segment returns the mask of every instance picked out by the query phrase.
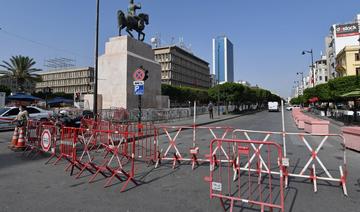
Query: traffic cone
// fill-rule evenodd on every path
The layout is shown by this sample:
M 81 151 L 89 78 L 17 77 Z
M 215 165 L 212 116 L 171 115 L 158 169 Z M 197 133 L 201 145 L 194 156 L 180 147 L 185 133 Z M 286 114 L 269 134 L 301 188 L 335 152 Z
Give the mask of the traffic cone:
M 10 141 L 9 147 L 12 148 L 16 146 L 19 134 L 18 133 L 19 130 L 18 127 L 15 127 L 11 142 Z
M 16 149 L 21 149 L 25 148 L 24 132 L 23 126 L 22 128 L 21 126 L 19 133 L 19 137 L 16 145 L 15 146 Z

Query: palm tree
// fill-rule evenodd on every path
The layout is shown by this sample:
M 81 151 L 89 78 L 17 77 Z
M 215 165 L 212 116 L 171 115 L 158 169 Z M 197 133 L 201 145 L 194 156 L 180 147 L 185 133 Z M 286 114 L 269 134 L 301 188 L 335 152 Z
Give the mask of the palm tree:
M 0 67 L 7 69 L 0 72 L 5 75 L 1 76 L 4 78 L 10 78 L 10 79 L 15 81 L 18 91 L 24 91 L 24 86 L 26 82 L 31 83 L 37 82 L 41 81 L 41 77 L 34 72 L 40 71 L 40 69 L 33 68 L 33 67 L 36 63 L 33 59 L 26 56 L 27 57 L 20 55 L 16 56 L 12 56 L 10 59 L 10 62 L 3 61 L 2 60 L 3 64 L 0 64 Z

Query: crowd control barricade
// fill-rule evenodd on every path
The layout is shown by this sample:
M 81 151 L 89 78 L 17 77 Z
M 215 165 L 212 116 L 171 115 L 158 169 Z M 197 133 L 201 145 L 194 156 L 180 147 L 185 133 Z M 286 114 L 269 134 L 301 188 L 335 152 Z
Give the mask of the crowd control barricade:
M 104 155 L 98 160 L 92 160 L 90 164 L 95 171 L 91 178 L 90 177 L 89 182 L 94 182 L 99 173 L 100 174 L 107 179 L 104 187 L 110 186 L 112 182 L 115 178 L 124 183 L 121 189 L 121 192 L 125 191 L 127 185 L 131 182 L 138 186 L 137 180 L 136 182 L 135 177 L 135 169 L 134 165 L 135 157 L 135 134 L 126 131 L 108 130 L 95 130 L 94 132 L 96 138 L 101 137 L 107 137 L 109 141 L 101 143 L 104 147 Z
M 50 159 L 54 157 L 56 154 L 56 149 L 57 131 L 55 126 L 54 123 L 46 121 L 32 120 L 28 120 L 27 125 L 25 139 L 26 137 L 26 148 L 23 154 L 29 157 L 33 152 L 33 157 L 34 157 L 41 153 L 46 153 L 50 152 L 52 154 L 51 155 Z
M 135 135 L 135 146 L 136 150 L 135 153 L 135 157 L 137 160 L 144 161 L 150 164 L 150 163 L 155 164 L 157 156 L 157 130 L 153 124 L 151 123 L 146 122 L 144 123 L 130 123 L 126 125 L 126 129 L 122 128 L 122 130 L 124 130 L 133 135 Z
M 259 131 L 237 129 L 233 131 L 233 138 L 235 139 L 273 141 L 283 145 L 283 158 L 281 159 L 284 166 L 284 173 L 285 187 L 287 187 L 290 179 L 295 181 L 300 178 L 309 180 L 313 185 L 314 192 L 317 192 L 318 188 L 318 181 L 335 182 L 340 184 L 343 190 L 343 194 L 347 196 L 346 180 L 347 174 L 346 155 L 345 142 L 343 136 L 338 134 L 313 134 L 301 133 L 281 132 Z M 259 152 L 264 147 L 261 145 L 257 147 L 252 145 L 251 148 L 256 152 L 250 157 L 250 161 L 252 161 L 259 155 L 260 161 L 264 168 L 268 170 L 263 158 Z
M 39 151 L 40 143 L 40 121 L 36 120 L 28 120 L 27 122 L 25 139 L 26 141 L 26 147 L 24 152 L 24 156 L 26 153 L 26 156 L 30 156 L 31 153 L 35 153 Z
M 198 126 L 192 125 L 194 126 L 158 126 L 157 138 L 158 152 L 155 167 L 161 164 L 162 161 L 169 161 L 172 163 L 172 167 L 175 168 L 177 164 L 181 164 L 181 162 L 190 162 L 192 169 L 194 169 L 196 165 L 200 165 L 201 162 L 209 162 L 209 158 L 205 157 L 208 153 L 209 149 L 209 139 L 202 139 L 200 135 L 203 133 L 211 135 L 213 139 L 218 139 L 231 138 L 231 133 L 233 129 L 229 127 L 212 127 Z M 218 147 L 223 151 L 222 147 Z
M 47 160 L 49 161 L 53 158 L 57 157 L 58 150 L 57 146 L 58 136 L 58 130 L 54 123 L 48 122 L 44 122 L 39 125 L 40 144 L 40 148 L 41 146 L 40 152 L 45 153 L 49 153 L 51 154 L 49 159 Z
M 263 211 L 269 208 L 270 210 L 277 209 L 284 212 L 284 197 L 283 174 L 283 168 L 281 160 L 282 156 L 282 150 L 280 145 L 274 142 L 249 140 L 223 139 L 213 139 L 210 144 L 210 176 L 204 178 L 209 181 L 210 187 L 210 198 L 219 198 L 225 211 L 228 208 L 232 212 L 235 207 L 249 208 L 251 210 L 259 210 Z M 261 145 L 263 148 L 257 152 L 253 147 L 258 147 Z M 233 176 L 234 172 L 239 172 L 235 179 Z M 255 154 L 255 158 L 251 161 L 251 156 Z M 267 170 L 263 165 L 266 164 Z M 261 160 L 260 155 L 263 156 Z
M 82 167 L 77 163 L 77 153 L 76 146 L 78 138 L 80 128 L 67 127 L 63 127 L 61 133 L 61 138 L 59 143 L 59 147 L 60 153 L 57 159 L 54 164 L 56 165 L 61 159 L 64 159 L 68 161 L 68 165 L 65 170 L 67 170 L 71 167 L 71 176 L 73 173 L 73 171 L 75 167 L 80 170 L 81 170 Z

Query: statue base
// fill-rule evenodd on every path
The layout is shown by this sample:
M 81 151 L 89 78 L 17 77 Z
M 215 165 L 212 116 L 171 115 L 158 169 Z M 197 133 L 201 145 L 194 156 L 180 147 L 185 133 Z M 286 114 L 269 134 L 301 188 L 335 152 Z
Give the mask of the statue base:
M 144 84 L 144 94 L 142 97 L 142 108 L 158 108 L 160 104 L 157 100 L 157 96 L 161 96 L 161 69 L 159 63 L 154 60 L 154 53 L 150 45 L 127 36 L 112 37 L 106 44 L 105 49 L 105 54 L 99 57 L 98 86 L 98 93 L 102 95 L 103 109 L 108 109 L 112 107 L 122 107 L 130 110 L 138 107 L 138 96 L 134 95 L 133 75 L 136 69 L 142 66 L 144 69 L 149 71 L 148 75 L 149 77 Z

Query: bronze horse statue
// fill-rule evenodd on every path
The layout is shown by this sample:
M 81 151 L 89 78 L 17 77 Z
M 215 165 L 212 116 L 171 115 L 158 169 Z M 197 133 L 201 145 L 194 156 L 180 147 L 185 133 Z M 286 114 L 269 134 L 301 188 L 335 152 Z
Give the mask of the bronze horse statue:
M 145 26 L 149 24 L 149 17 L 147 14 L 141 13 L 137 16 L 126 16 L 124 12 L 120 10 L 118 10 L 117 15 L 118 22 L 119 36 L 121 36 L 121 30 L 125 28 L 126 26 L 126 30 L 131 37 L 134 37 L 131 32 L 133 30 L 135 30 L 138 34 L 138 40 L 143 41 L 144 41 L 145 37 L 145 33 L 143 33 Z

